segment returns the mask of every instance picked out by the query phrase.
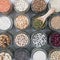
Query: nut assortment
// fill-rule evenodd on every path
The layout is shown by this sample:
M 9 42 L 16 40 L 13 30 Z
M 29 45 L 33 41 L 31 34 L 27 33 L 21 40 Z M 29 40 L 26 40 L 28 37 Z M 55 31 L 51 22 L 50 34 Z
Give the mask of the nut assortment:
M 0 37 L 0 47 L 5 48 L 10 45 L 11 41 L 9 36 L 4 34 L 1 34 Z

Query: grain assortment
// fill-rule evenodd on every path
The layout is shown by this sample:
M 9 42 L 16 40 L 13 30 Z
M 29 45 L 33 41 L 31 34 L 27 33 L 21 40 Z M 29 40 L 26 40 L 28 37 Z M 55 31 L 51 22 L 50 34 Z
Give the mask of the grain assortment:
M 60 8 L 59 10 L 60 6 L 60 0 L 48 0 L 50 1 L 46 0 L 0 0 L 0 60 L 60 60 Z

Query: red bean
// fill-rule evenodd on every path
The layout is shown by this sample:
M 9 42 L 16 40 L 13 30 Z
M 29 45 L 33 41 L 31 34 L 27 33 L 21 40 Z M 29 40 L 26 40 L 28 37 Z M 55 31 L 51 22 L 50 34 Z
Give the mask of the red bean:
M 60 34 L 59 33 L 55 33 L 51 35 L 51 44 L 56 47 L 59 47 L 60 45 Z

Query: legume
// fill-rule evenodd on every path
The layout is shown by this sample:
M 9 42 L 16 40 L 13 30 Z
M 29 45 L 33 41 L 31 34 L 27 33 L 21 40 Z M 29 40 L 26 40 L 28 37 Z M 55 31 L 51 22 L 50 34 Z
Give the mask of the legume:
M 28 27 L 29 23 L 29 21 L 27 20 L 29 20 L 26 16 L 22 15 L 18 16 L 15 20 L 15 24 L 16 28 L 20 29 L 21 30 L 26 29 Z
M 50 59 L 51 60 L 60 60 L 60 51 L 56 51 L 58 50 L 51 52 L 49 57 Z
M 0 55 L 0 60 L 12 60 L 12 58 L 9 53 L 5 52 L 1 52 Z
M 58 33 L 55 33 L 51 34 L 50 39 L 50 43 L 53 45 L 51 46 L 59 47 L 60 45 L 60 34 Z
M 31 7 L 34 12 L 41 12 L 46 9 L 47 4 L 46 3 L 44 0 L 33 0 L 32 3 Z
M 16 12 L 22 12 L 22 13 L 27 11 L 28 9 L 29 11 L 29 3 L 25 0 L 15 0 L 15 4 L 14 2 Z
M 43 25 L 43 21 L 36 19 L 34 19 L 33 23 L 33 27 L 38 30 L 41 29 L 45 27 L 45 22 Z
M 25 34 L 23 33 L 19 33 L 21 34 L 17 34 L 17 36 L 15 38 L 15 44 L 20 47 L 26 47 L 24 46 L 28 45 L 29 41 L 29 37 Z
M 12 5 L 10 1 L 8 0 L 0 0 L 0 12 L 3 13 L 9 13 L 11 11 L 12 7 Z
M 10 45 L 11 41 L 9 36 L 4 34 L 1 34 L 0 37 L 0 47 L 5 48 Z
M 45 34 L 43 33 L 35 33 L 37 34 L 33 34 L 31 38 L 32 40 L 32 45 L 35 47 L 40 47 L 44 46 L 47 42 L 47 38 Z

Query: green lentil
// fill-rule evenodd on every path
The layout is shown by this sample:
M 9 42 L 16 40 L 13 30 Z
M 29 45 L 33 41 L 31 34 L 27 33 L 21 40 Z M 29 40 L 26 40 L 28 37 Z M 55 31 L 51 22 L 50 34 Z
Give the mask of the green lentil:
M 45 27 L 45 23 L 43 23 L 43 21 L 36 19 L 34 19 L 33 23 L 33 27 L 38 30 L 44 28 Z

